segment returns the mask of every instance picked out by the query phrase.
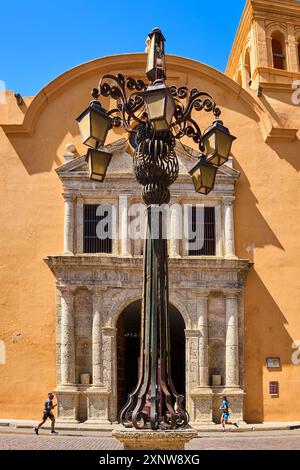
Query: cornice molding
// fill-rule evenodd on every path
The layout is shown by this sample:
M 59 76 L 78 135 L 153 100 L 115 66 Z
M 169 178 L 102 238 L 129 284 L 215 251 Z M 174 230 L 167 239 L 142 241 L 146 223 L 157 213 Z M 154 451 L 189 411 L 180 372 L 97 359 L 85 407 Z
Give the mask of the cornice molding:
M 128 258 L 123 258 L 118 256 L 98 254 L 87 255 L 85 254 L 77 255 L 50 255 L 43 259 L 54 273 L 62 269 L 84 269 L 87 267 L 94 267 L 96 270 L 100 268 L 114 269 L 117 267 L 124 270 L 135 269 L 142 269 L 143 263 L 142 257 Z M 231 259 L 211 257 L 201 257 L 197 258 L 181 257 L 180 259 L 170 258 L 169 263 L 170 269 L 177 270 L 179 266 L 181 270 L 188 269 L 193 269 L 197 270 L 200 268 L 207 271 L 211 271 L 217 269 L 227 271 L 247 271 L 255 264 L 246 259 Z
M 290 142 L 295 141 L 297 137 L 298 129 L 292 129 L 276 128 L 272 128 L 269 134 L 266 138 L 265 142 L 268 144 L 272 142 Z

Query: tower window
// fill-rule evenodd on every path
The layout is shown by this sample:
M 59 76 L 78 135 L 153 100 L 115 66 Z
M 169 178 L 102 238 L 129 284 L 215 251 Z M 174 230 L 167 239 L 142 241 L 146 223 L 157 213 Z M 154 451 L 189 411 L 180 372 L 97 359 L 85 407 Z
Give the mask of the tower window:
M 278 38 L 273 37 L 272 40 L 272 48 L 273 62 L 273 66 L 274 68 L 283 70 L 287 67 L 285 65 L 286 63 L 286 57 L 285 57 L 283 45 L 283 41 Z
M 244 64 L 245 68 L 246 82 L 247 86 L 251 86 L 252 80 L 252 75 L 250 57 L 250 53 L 249 49 L 247 49 L 245 55 L 245 59 Z

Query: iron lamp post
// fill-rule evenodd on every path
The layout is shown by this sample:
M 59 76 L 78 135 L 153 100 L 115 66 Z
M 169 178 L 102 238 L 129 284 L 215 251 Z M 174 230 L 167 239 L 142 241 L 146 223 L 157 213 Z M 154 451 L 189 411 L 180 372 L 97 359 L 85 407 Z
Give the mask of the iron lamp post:
M 171 378 L 170 334 L 168 304 L 168 264 L 167 241 L 163 236 L 165 220 L 161 206 L 169 203 L 170 197 L 169 187 L 176 181 L 179 171 L 175 142 L 185 137 L 192 139 L 199 149 L 199 158 L 190 172 L 197 193 L 206 195 L 213 190 L 218 167 L 227 161 L 234 138 L 219 120 L 221 112 L 211 95 L 195 88 L 190 90 L 186 87 L 167 86 L 165 82 L 166 74 L 164 48 L 164 37 L 159 29 L 155 28 L 149 35 L 149 48 L 146 73 L 150 83 L 130 77 L 126 78 L 121 74 L 115 75 L 107 74 L 102 77 L 98 87 L 93 89 L 92 94 L 94 99 L 89 108 L 79 116 L 78 121 L 84 143 L 91 147 L 87 155 L 90 178 L 103 182 L 111 158 L 111 154 L 105 154 L 99 147 L 105 144 L 105 139 L 110 128 L 123 126 L 130 136 L 129 141 L 134 148 L 133 169 L 136 178 L 142 187 L 142 197 L 147 209 L 147 232 L 144 251 L 143 292 L 141 318 L 141 334 L 140 367 L 138 382 L 120 413 L 120 421 L 127 427 L 159 429 L 173 429 L 185 427 L 188 423 L 190 417 L 184 407 L 184 397 L 176 392 Z M 214 124 L 203 134 L 193 114 L 201 111 L 214 114 Z M 100 96 L 109 97 L 116 102 L 116 107 L 106 112 L 97 100 Z M 150 399 L 150 414 L 145 412 L 146 399 Z

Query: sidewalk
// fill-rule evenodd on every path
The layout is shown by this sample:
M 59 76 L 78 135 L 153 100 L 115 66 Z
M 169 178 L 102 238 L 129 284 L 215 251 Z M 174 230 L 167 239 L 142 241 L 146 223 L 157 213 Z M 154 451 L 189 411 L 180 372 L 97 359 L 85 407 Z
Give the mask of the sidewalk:
M 66 432 L 80 432 L 84 434 L 95 433 L 104 433 L 110 437 L 112 431 L 119 428 L 123 428 L 118 424 L 107 424 L 95 425 L 82 423 L 78 424 L 57 423 L 55 428 L 63 434 Z M 300 429 L 300 422 L 269 422 L 267 423 L 251 424 L 241 423 L 239 429 L 234 429 L 234 432 L 269 431 L 283 431 L 296 429 Z M 21 432 L 24 430 L 33 429 L 33 427 L 37 425 L 38 420 L 26 420 L 4 419 L 0 419 L 0 432 Z M 221 429 L 220 425 L 213 424 L 211 425 L 205 425 L 201 426 L 197 425 L 192 427 L 201 433 L 213 433 L 217 432 Z M 42 427 L 45 429 L 50 429 L 50 422 L 48 422 Z

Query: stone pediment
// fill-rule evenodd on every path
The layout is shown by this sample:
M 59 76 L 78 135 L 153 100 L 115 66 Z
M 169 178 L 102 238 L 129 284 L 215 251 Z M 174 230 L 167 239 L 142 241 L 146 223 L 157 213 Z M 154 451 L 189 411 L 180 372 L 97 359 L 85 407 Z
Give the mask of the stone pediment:
M 127 139 L 123 138 L 102 148 L 111 153 L 113 156 L 107 172 L 107 178 L 125 176 L 133 176 L 132 167 L 132 150 L 129 146 Z M 57 168 L 56 171 L 61 179 L 73 177 L 87 177 L 87 170 L 86 155 L 76 157 L 72 160 L 65 163 Z M 187 146 L 180 143 L 176 145 L 176 152 L 179 162 L 179 174 L 184 177 L 195 163 L 198 155 L 197 151 L 188 146 Z M 231 167 L 231 159 L 228 164 L 223 165 L 218 172 L 218 177 L 225 177 L 234 180 L 238 180 L 240 173 Z

